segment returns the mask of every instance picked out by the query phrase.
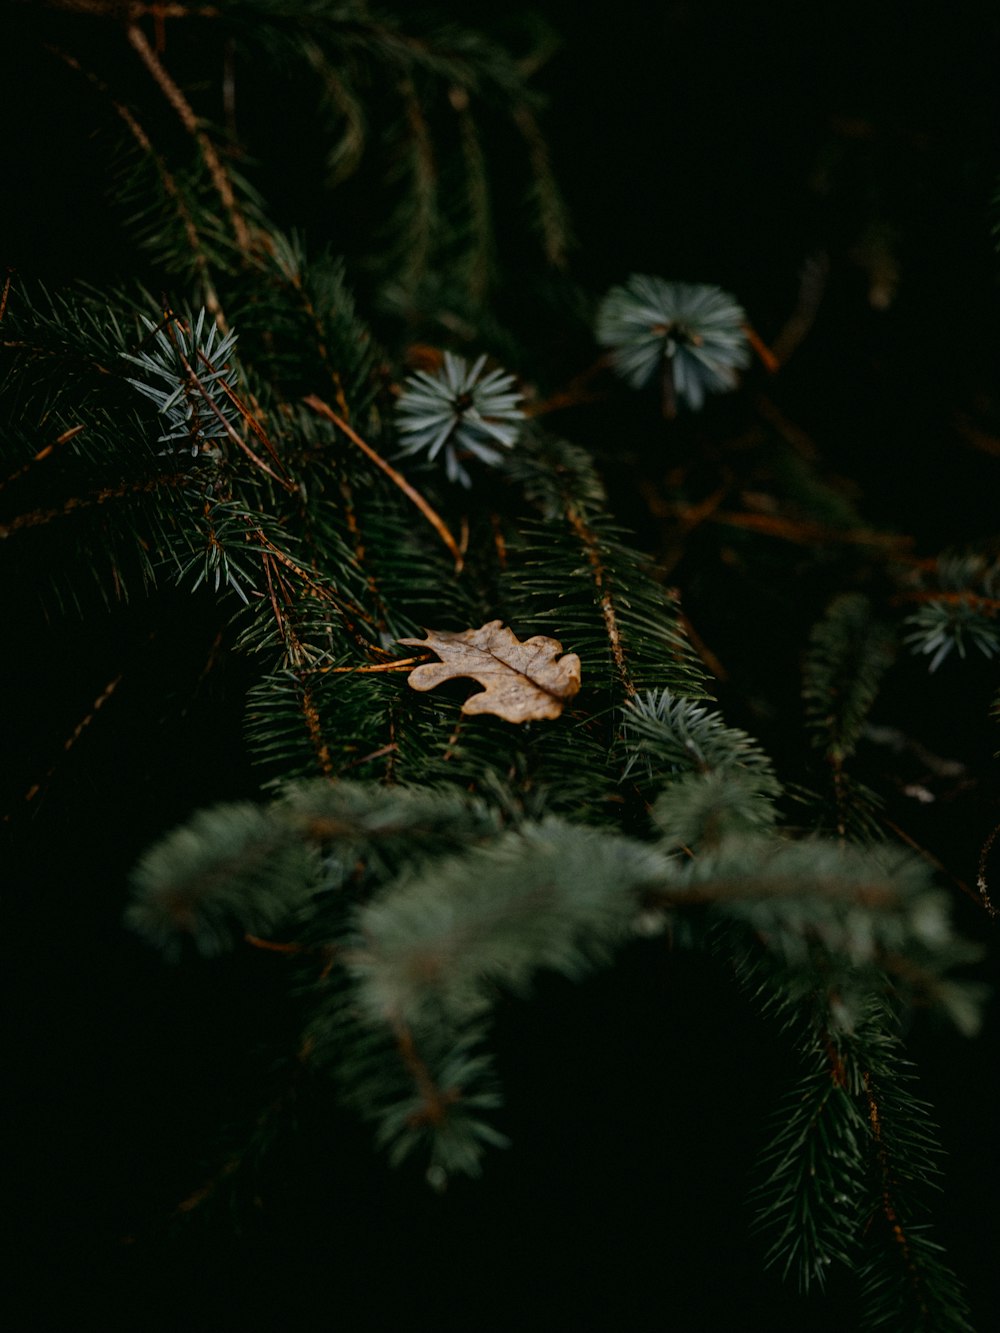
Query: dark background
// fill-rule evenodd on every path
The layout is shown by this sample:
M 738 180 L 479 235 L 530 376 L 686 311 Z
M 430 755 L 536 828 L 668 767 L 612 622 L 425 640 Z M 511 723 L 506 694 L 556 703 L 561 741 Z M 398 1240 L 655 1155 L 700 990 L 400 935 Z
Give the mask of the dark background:
M 791 1061 L 782 1039 L 752 1015 L 720 968 L 652 944 L 636 947 L 615 973 L 576 988 L 544 982 L 534 1002 L 507 1004 L 498 1037 L 514 1147 L 489 1159 L 483 1182 L 453 1185 L 442 1198 L 372 1157 L 366 1134 L 280 1058 L 295 1036 L 280 1006 L 283 962 L 262 955 L 168 969 L 120 928 L 127 870 L 147 843 L 201 805 L 256 790 L 239 739 L 244 676 L 237 660 L 199 679 L 213 646 L 214 618 L 192 598 L 71 625 L 38 623 L 31 588 L 5 582 L 6 810 L 9 1072 L 17 1077 L 3 1135 L 13 1173 L 5 1211 L 15 1328 L 417 1327 L 846 1330 L 858 1324 L 849 1278 L 806 1302 L 762 1269 L 762 1246 L 749 1236 L 748 1184 Z M 677 3 L 650 8 L 628 0 L 591 17 L 569 2 L 538 4 L 564 42 L 539 79 L 552 101 L 543 120 L 576 226 L 573 275 L 593 295 L 635 271 L 719 284 L 737 293 L 762 336 L 774 337 L 794 303 L 803 262 L 824 252 L 831 275 L 812 333 L 767 392 L 815 442 L 829 471 L 850 479 L 867 521 L 913 535 L 919 551 L 995 540 L 998 460 L 970 447 L 955 422 L 997 425 L 997 264 L 991 236 L 1000 131 L 996 89 L 998 18 L 994 4 L 967 3 L 922 20 L 909 5 Z M 88 132 L 88 103 L 22 16 L 11 32 L 0 94 L 4 191 L 0 255 L 42 278 L 112 280 L 121 256 L 109 227 L 102 143 Z M 757 733 L 780 758 L 801 759 L 801 718 L 794 711 L 802 646 L 832 573 L 782 547 L 752 573 L 725 571 L 714 549 L 691 553 L 676 574 L 696 625 L 731 671 L 719 697 L 729 716 Z M 984 1329 L 996 1303 L 995 1020 L 974 1043 L 917 1024 L 909 1037 L 949 1155 L 937 1222 Z M 888 784 L 889 813 L 963 881 L 973 881 L 980 843 L 997 819 L 991 665 L 978 661 L 928 677 L 923 663 L 901 663 L 874 717 L 967 764 L 966 787 L 922 808 Z M 662 476 L 661 445 L 618 404 L 564 423 L 599 450 L 617 508 L 653 548 L 660 537 L 637 483 Z M 245 115 L 258 134 L 261 181 L 288 221 L 322 231 L 332 214 L 307 187 L 310 143 L 283 139 L 292 91 L 265 83 Z M 210 1179 L 244 1136 L 249 1109 L 281 1101 L 280 1130 L 266 1159 L 203 1207 L 179 1217 L 175 1208 Z M 892 233 L 900 283 L 887 310 L 872 307 L 861 239 L 874 218 Z M 119 671 L 122 683 L 28 810 L 22 793 L 51 766 L 78 720 Z M 361 250 L 364 228 L 346 217 L 332 231 L 348 254 Z M 956 911 L 972 935 L 987 938 L 983 916 L 956 891 Z M 741 424 L 722 403 L 703 429 L 721 435 Z M 94 40 L 86 21 L 61 19 L 77 50 Z M 503 23 L 490 6 L 462 4 L 451 12 Z M 531 307 L 515 276 L 508 303 Z

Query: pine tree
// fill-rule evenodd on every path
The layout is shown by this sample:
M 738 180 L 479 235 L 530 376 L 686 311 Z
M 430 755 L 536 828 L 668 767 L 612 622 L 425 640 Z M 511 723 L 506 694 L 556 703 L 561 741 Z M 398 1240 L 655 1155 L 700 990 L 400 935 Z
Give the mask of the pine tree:
M 949 658 L 996 654 L 997 563 L 989 550 L 917 559 L 902 540 L 871 527 L 775 413 L 753 442 L 788 510 L 728 513 L 722 497 L 677 491 L 669 501 L 681 545 L 702 519 L 732 526 L 747 561 L 790 533 L 826 558 L 826 606 L 803 638 L 801 756 L 778 763 L 718 706 L 717 664 L 670 587 L 678 552 L 652 553 L 613 515 L 608 453 L 567 439 L 596 385 L 607 412 L 688 441 L 714 404 L 748 403 L 779 359 L 753 329 L 754 312 L 713 283 L 635 272 L 603 294 L 576 285 L 565 210 L 551 170 L 532 81 L 551 34 L 528 23 L 502 41 L 459 20 L 333 1 L 238 0 L 211 6 L 57 0 L 21 11 L 12 49 L 46 69 L 93 125 L 89 152 L 106 163 L 112 260 L 91 284 L 10 267 L 0 294 L 3 542 L 15 640 L 31 635 L 41 607 L 56 639 L 81 624 L 128 625 L 133 642 L 182 634 L 189 615 L 214 645 L 199 678 L 226 672 L 246 693 L 240 728 L 259 790 L 163 823 L 132 871 L 121 925 L 172 959 L 280 960 L 286 1082 L 313 1079 L 370 1128 L 371 1148 L 436 1188 L 482 1173 L 509 1142 L 493 1030 L 506 999 L 629 965 L 638 947 L 710 959 L 787 1045 L 789 1076 L 755 1193 L 761 1259 L 809 1292 L 839 1267 L 855 1276 L 860 1327 L 970 1329 L 962 1287 L 935 1238 L 931 1206 L 939 1175 L 936 1132 L 903 1043 L 913 1010 L 931 1009 L 968 1036 L 981 1022 L 980 948 L 956 924 L 946 881 L 882 819 L 879 794 L 851 770 L 886 673 L 899 653 L 925 655 L 933 672 Z M 289 1129 L 284 1093 L 250 1106 L 229 1158 L 182 1206 L 186 1216 L 249 1188 L 261 1156 Z M 262 100 L 294 88 L 304 123 L 294 165 L 311 170 L 289 202 Z M 26 846 L 51 773 L 24 777 L 8 823 Z M 121 676 L 107 685 L 74 735 L 95 722 Z

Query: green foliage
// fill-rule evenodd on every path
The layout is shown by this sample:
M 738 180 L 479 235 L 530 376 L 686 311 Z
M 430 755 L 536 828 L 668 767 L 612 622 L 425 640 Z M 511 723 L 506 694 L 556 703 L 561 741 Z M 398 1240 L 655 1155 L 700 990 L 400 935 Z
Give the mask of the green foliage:
M 426 449 L 428 459 L 433 461 L 443 448 L 448 479 L 471 487 L 471 479 L 459 460 L 461 451 L 470 454 L 488 465 L 496 466 L 504 457 L 498 448 L 509 449 L 515 444 L 523 415 L 518 406 L 522 397 L 514 388 L 514 377 L 498 368 L 483 374 L 487 356 L 483 353 L 471 367 L 461 358 L 445 351 L 442 369 L 435 376 L 422 371 L 407 380 L 397 404 L 397 420 L 402 440 L 402 453 L 411 455 Z
M 673 391 L 693 410 L 701 409 L 707 393 L 733 390 L 737 381 L 735 371 L 749 365 L 749 353 L 743 328 L 746 314 L 730 295 L 711 285 L 670 282 L 655 276 L 633 274 L 624 285 L 611 288 L 598 310 L 596 331 L 598 343 L 611 349 L 616 370 L 635 388 L 643 388 L 658 372 L 670 376 Z
M 518 357 L 519 378 L 487 364 L 526 338 L 486 305 L 504 265 L 491 145 L 518 141 L 541 244 L 531 263 L 563 263 L 567 240 L 523 62 L 478 32 L 349 4 L 239 0 L 207 15 L 244 59 L 260 56 L 305 84 L 324 136 L 327 186 L 377 171 L 390 239 L 355 267 L 277 226 L 252 181 L 235 169 L 236 147 L 191 105 L 133 19 L 127 31 L 153 86 L 184 132 L 109 104 L 131 138 L 117 168 L 122 235 L 167 298 L 156 302 L 138 281 L 106 293 L 75 286 L 58 294 L 16 277 L 4 288 L 0 400 L 7 514 L 0 527 L 15 580 L 50 585 L 62 606 L 146 596 L 151 619 L 177 582 L 202 600 L 219 640 L 241 660 L 245 741 L 270 802 L 216 805 L 164 835 L 134 868 L 127 925 L 174 959 L 190 944 L 209 957 L 250 945 L 288 955 L 288 1005 L 302 1032 L 298 1060 L 326 1073 L 393 1163 L 418 1160 L 433 1185 L 480 1172 L 486 1150 L 504 1144 L 502 1092 L 489 1046 L 495 1006 L 552 973 L 573 981 L 616 963 L 637 935 L 660 933 L 675 946 L 723 956 L 761 1007 L 794 1034 L 804 1067 L 783 1109 L 759 1201 L 770 1260 L 808 1289 L 836 1263 L 860 1270 L 869 1327 L 966 1329 L 961 1293 L 929 1234 L 924 1192 L 935 1173 L 933 1133 L 899 1047 L 900 1018 L 922 1006 L 974 1032 L 983 996 L 960 972 L 979 952 L 958 934 L 926 861 L 872 838 L 876 798 L 847 772 L 894 648 L 872 596 L 835 596 L 804 650 L 807 737 L 830 767 L 832 788 L 808 829 L 782 829 L 780 803 L 797 785 L 753 738 L 705 706 L 706 673 L 656 561 L 616 519 L 592 453 L 545 426 L 547 405 Z M 660 376 L 665 412 L 735 386 L 749 362 L 745 312 L 719 288 L 634 276 L 602 302 L 596 338 L 636 388 Z M 400 640 L 494 620 L 557 639 L 582 660 L 582 687 L 556 721 L 518 726 L 461 713 L 461 694 L 413 692 Z M 896 599 L 918 599 L 908 640 L 936 666 L 968 643 L 994 654 L 997 563 L 944 556 L 928 580 L 901 561 L 884 572 Z M 795 451 L 770 450 L 771 479 L 799 505 L 798 529 L 827 522 L 846 544 L 857 537 L 855 510 Z M 722 520 L 788 537 L 766 507 Z M 418 344 L 429 328 L 447 347 Z
M 134 899 L 126 918 L 131 927 L 164 950 L 168 957 L 177 957 L 182 937 L 191 935 L 200 952 L 209 956 L 228 949 L 244 933 L 268 932 L 286 917 L 294 906 L 318 887 L 318 867 L 307 843 L 293 837 L 272 811 L 244 802 L 199 813 L 191 824 L 175 830 L 138 864 L 133 875 Z
M 824 1284 L 834 1263 L 847 1264 L 859 1271 L 864 1302 L 861 1328 L 900 1328 L 971 1329 L 964 1295 L 927 1228 L 928 1194 L 939 1188 L 939 1154 L 928 1106 L 914 1094 L 912 1068 L 902 1056 L 892 1017 L 876 1006 L 869 1006 L 852 1029 L 833 1036 L 820 1025 L 802 1042 L 808 1072 L 780 1109 L 778 1138 L 761 1163 L 763 1184 L 757 1189 L 761 1228 L 773 1235 L 769 1258 L 797 1276 L 802 1289 Z
M 905 638 L 913 653 L 930 656 L 929 670 L 934 672 L 954 650 L 960 658 L 965 658 L 967 646 L 976 647 L 986 658 L 992 658 L 1000 649 L 1000 638 L 994 621 L 998 604 L 997 595 L 1000 590 L 1000 562 L 979 552 L 946 552 L 937 558 L 932 577 L 921 580 L 920 594 L 924 603 L 905 620 L 911 631 Z
M 806 704 L 806 720 L 815 744 L 831 762 L 839 764 L 853 753 L 879 688 L 882 675 L 892 661 L 894 643 L 890 633 L 873 620 L 870 602 L 860 594 L 844 594 L 831 603 L 824 618 L 813 630 L 804 668 L 803 696 Z

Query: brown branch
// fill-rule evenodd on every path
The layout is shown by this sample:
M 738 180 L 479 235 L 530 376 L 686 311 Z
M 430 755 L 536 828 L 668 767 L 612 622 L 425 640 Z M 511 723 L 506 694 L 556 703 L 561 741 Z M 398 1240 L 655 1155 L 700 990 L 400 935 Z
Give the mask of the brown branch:
M 742 326 L 742 330 L 750 345 L 768 372 L 774 374 L 780 367 L 780 361 L 774 353 L 760 337 L 748 322 Z
M 318 584 L 307 570 L 274 544 L 259 527 L 251 526 L 249 536 L 270 552 L 274 559 L 301 580 L 312 595 L 335 606 L 345 619 L 345 623 L 360 645 L 367 651 L 388 656 L 388 652 L 358 635 L 357 629 L 347 618 L 348 612 L 366 623 L 371 624 L 371 620 L 362 609 L 355 606 L 334 590 Z M 248 517 L 247 522 L 252 525 L 252 521 Z
M 828 876 L 805 879 L 801 876 L 771 875 L 765 871 L 760 874 L 733 879 L 718 877 L 690 887 L 652 889 L 643 896 L 644 905 L 672 907 L 699 906 L 724 900 L 733 901 L 754 900 L 762 897 L 783 898 L 806 895 L 853 902 L 867 908 L 883 909 L 895 906 L 899 901 L 899 894 L 891 885 L 876 882 L 850 884 L 839 878 Z
M 297 488 L 294 482 L 280 476 L 250 447 L 221 410 L 194 368 L 174 340 L 174 348 L 191 381 L 197 388 L 206 404 L 223 427 L 228 438 L 242 450 L 258 469 L 268 475 L 286 491 L 294 492 Z M 270 442 L 254 419 L 232 390 L 221 381 L 216 382 L 222 383 L 227 395 L 257 435 L 263 439 L 279 466 L 283 466 Z M 211 361 L 199 352 L 202 359 L 211 367 Z
M 966 896 L 978 904 L 983 905 L 980 899 L 967 883 L 946 866 L 939 858 L 919 843 L 901 827 L 889 818 L 882 816 L 879 821 L 937 871 L 946 877 Z
M 265 548 L 265 562 L 270 560 L 274 565 L 274 580 L 280 582 L 279 566 L 286 569 L 303 583 L 312 596 L 334 607 L 348 633 L 363 651 L 388 657 L 389 652 L 368 640 L 358 629 L 353 617 L 368 624 L 373 623 L 364 611 L 342 597 L 339 593 L 316 582 L 310 573 L 274 544 L 258 526 L 254 525 L 248 516 L 246 520 L 249 527 L 248 538 Z M 265 563 L 265 567 L 272 607 L 279 630 L 286 639 L 290 638 L 296 651 L 306 656 L 301 644 L 278 605 L 270 567 Z M 281 591 L 286 603 L 291 604 L 292 599 L 282 586 Z M 301 668 L 299 675 L 319 669 Z
M 525 404 L 524 411 L 526 416 L 535 417 L 589 402 L 598 401 L 602 395 L 596 393 L 589 388 L 590 382 L 599 374 L 610 367 L 612 360 L 610 354 L 601 354 L 588 369 L 573 378 L 564 389 L 557 391 L 542 401 Z
M 433 660 L 428 654 L 387 662 L 370 665 L 335 667 L 316 667 L 308 669 L 308 674 L 370 674 L 412 670 L 413 666 Z
M 914 1260 L 908 1237 L 902 1226 L 892 1195 L 892 1174 L 889 1156 L 884 1144 L 880 1109 L 876 1098 L 870 1073 L 866 1071 L 862 1075 L 869 1116 L 869 1121 L 882 1180 L 881 1200 L 883 1214 L 891 1230 L 893 1238 L 898 1246 L 908 1275 L 921 1311 L 922 1325 L 926 1327 L 930 1312 L 923 1293 L 924 1282 Z
M 203 285 L 204 301 L 206 307 L 216 321 L 224 329 L 225 323 L 217 293 L 209 274 L 209 264 L 195 224 L 180 189 L 162 156 L 156 151 L 149 137 L 130 109 L 114 97 L 108 85 L 94 73 L 86 68 L 73 56 L 57 47 L 49 46 L 49 50 L 90 82 L 93 87 L 109 100 L 110 104 L 129 130 L 139 146 L 149 157 L 158 172 L 162 186 L 172 201 L 182 225 Z
M 720 660 L 704 641 L 689 618 L 680 606 L 679 590 L 671 588 L 670 592 L 677 604 L 677 610 L 680 626 L 701 660 L 712 676 L 717 680 L 724 682 L 729 679 L 729 673 Z
M 343 771 L 354 769 L 363 765 L 381 758 L 390 756 L 398 750 L 398 745 L 394 742 L 390 742 L 374 751 L 343 766 Z
M 239 413 L 253 434 L 269 453 L 277 466 L 287 475 L 287 469 L 270 439 L 258 420 L 243 401 L 223 378 L 217 382 L 231 403 Z M 275 477 L 285 488 L 291 491 L 298 490 L 294 482 Z M 211 370 L 215 369 L 208 357 L 199 348 L 199 358 Z M 199 385 L 204 393 L 204 388 L 199 381 Z
M 378 629 L 388 636 L 388 628 L 384 612 L 384 605 L 374 575 L 366 562 L 366 550 L 363 536 L 356 514 L 353 489 L 346 477 L 341 480 L 340 488 L 345 504 L 344 512 L 349 534 L 353 542 L 355 558 L 358 568 L 364 572 L 369 593 L 372 599 L 373 612 Z M 347 406 L 338 401 L 338 406 Z
M 828 1034 L 823 1032 L 822 1039 L 826 1056 L 829 1063 L 831 1080 L 838 1088 L 847 1089 L 849 1085 L 849 1077 L 847 1068 L 839 1052 Z
M 125 483 L 117 487 L 109 487 L 88 496 L 71 497 L 59 508 L 34 510 L 17 516 L 6 523 L 0 524 L 0 539 L 4 539 L 23 529 L 42 525 L 86 508 L 99 505 L 111 500 L 134 494 L 150 493 L 162 486 L 187 483 L 191 478 L 186 474 L 173 474 L 131 483 Z
M 65 431 L 51 443 L 45 446 L 30 459 L 6 478 L 0 481 L 0 491 L 8 485 L 18 480 L 29 471 L 34 464 L 41 462 L 51 456 L 58 447 L 70 441 L 86 429 L 85 425 L 79 424 Z
M 840 529 L 811 521 L 790 519 L 780 516 L 752 513 L 741 513 L 717 510 L 707 517 L 707 521 L 754 531 L 783 540 L 806 545 L 835 544 L 864 545 L 884 548 L 895 553 L 905 554 L 914 544 L 912 537 L 888 534 L 866 529 Z M 678 506 L 672 510 L 677 517 L 684 518 L 688 507 Z
M 952 605 L 963 604 L 972 606 L 988 615 L 995 615 L 1000 609 L 1000 599 L 980 595 L 968 590 L 947 591 L 913 590 L 896 594 L 889 599 L 892 604 L 899 604 L 907 602 L 940 602 Z
M 607 573 L 604 567 L 597 538 L 576 509 L 571 504 L 567 509 L 567 518 L 573 530 L 583 545 L 591 568 L 615 666 L 625 691 L 630 698 L 635 696 L 636 692 L 627 664 L 613 599 L 607 581 Z
M 264 951 L 286 954 L 297 954 L 308 950 L 308 946 L 292 942 L 280 942 L 268 940 L 246 932 L 243 940 L 252 947 Z
M 455 560 L 455 572 L 460 573 L 464 563 L 459 545 L 443 520 L 421 495 L 389 464 L 341 417 L 326 403 L 316 395 L 309 395 L 302 401 L 315 412 L 335 425 L 373 462 L 379 467 L 421 512 L 437 533 Z
M 414 212 L 418 220 L 418 228 L 409 230 L 414 239 L 405 256 L 406 278 L 403 284 L 411 291 L 426 272 L 437 211 L 437 171 L 431 134 L 412 80 L 406 76 L 399 82 L 399 90 L 404 102 L 406 121 L 412 136 L 414 171 Z
M 243 253 L 253 250 L 253 236 L 236 201 L 231 182 L 214 146 L 200 126 L 198 119 L 189 103 L 162 63 L 137 24 L 132 21 L 126 29 L 127 39 L 140 58 L 185 127 L 199 145 L 212 182 L 229 218 L 237 246 Z
M 25 793 L 23 799 L 26 804 L 32 802 L 46 789 L 58 770 L 60 763 L 76 744 L 93 721 L 98 713 L 115 692 L 123 677 L 124 672 L 120 672 L 110 680 L 96 698 L 87 714 L 79 721 L 63 744 L 61 753 L 49 767 L 41 779 L 30 786 Z M 12 813 L 8 811 L 0 822 L 9 823 L 12 818 Z
M 321 770 L 324 776 L 331 777 L 334 771 L 329 749 L 322 731 L 321 721 L 314 703 L 311 689 L 306 681 L 302 681 L 302 691 L 301 706 L 310 740 Z
M 4 317 L 13 280 L 13 269 L 8 267 L 2 293 L 0 293 L 0 322 Z
M 825 253 L 808 260 L 802 270 L 797 303 L 791 315 L 771 345 L 771 350 L 779 365 L 785 364 L 811 329 L 824 294 L 829 268 L 829 260 Z

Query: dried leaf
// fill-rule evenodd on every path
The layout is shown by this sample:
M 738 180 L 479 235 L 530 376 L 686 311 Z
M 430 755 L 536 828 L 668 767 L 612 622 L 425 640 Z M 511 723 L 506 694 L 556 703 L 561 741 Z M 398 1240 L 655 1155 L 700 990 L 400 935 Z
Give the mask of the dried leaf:
M 433 650 L 442 661 L 416 667 L 407 678 L 411 687 L 425 692 L 448 680 L 469 676 L 486 688 L 470 696 L 461 707 L 465 714 L 491 713 L 513 723 L 559 717 L 565 702 L 580 690 L 580 658 L 575 654 L 562 655 L 562 643 L 544 636 L 534 636 L 523 643 L 497 619 L 478 628 L 457 632 L 427 631 L 427 640 L 401 639 L 402 644 Z

